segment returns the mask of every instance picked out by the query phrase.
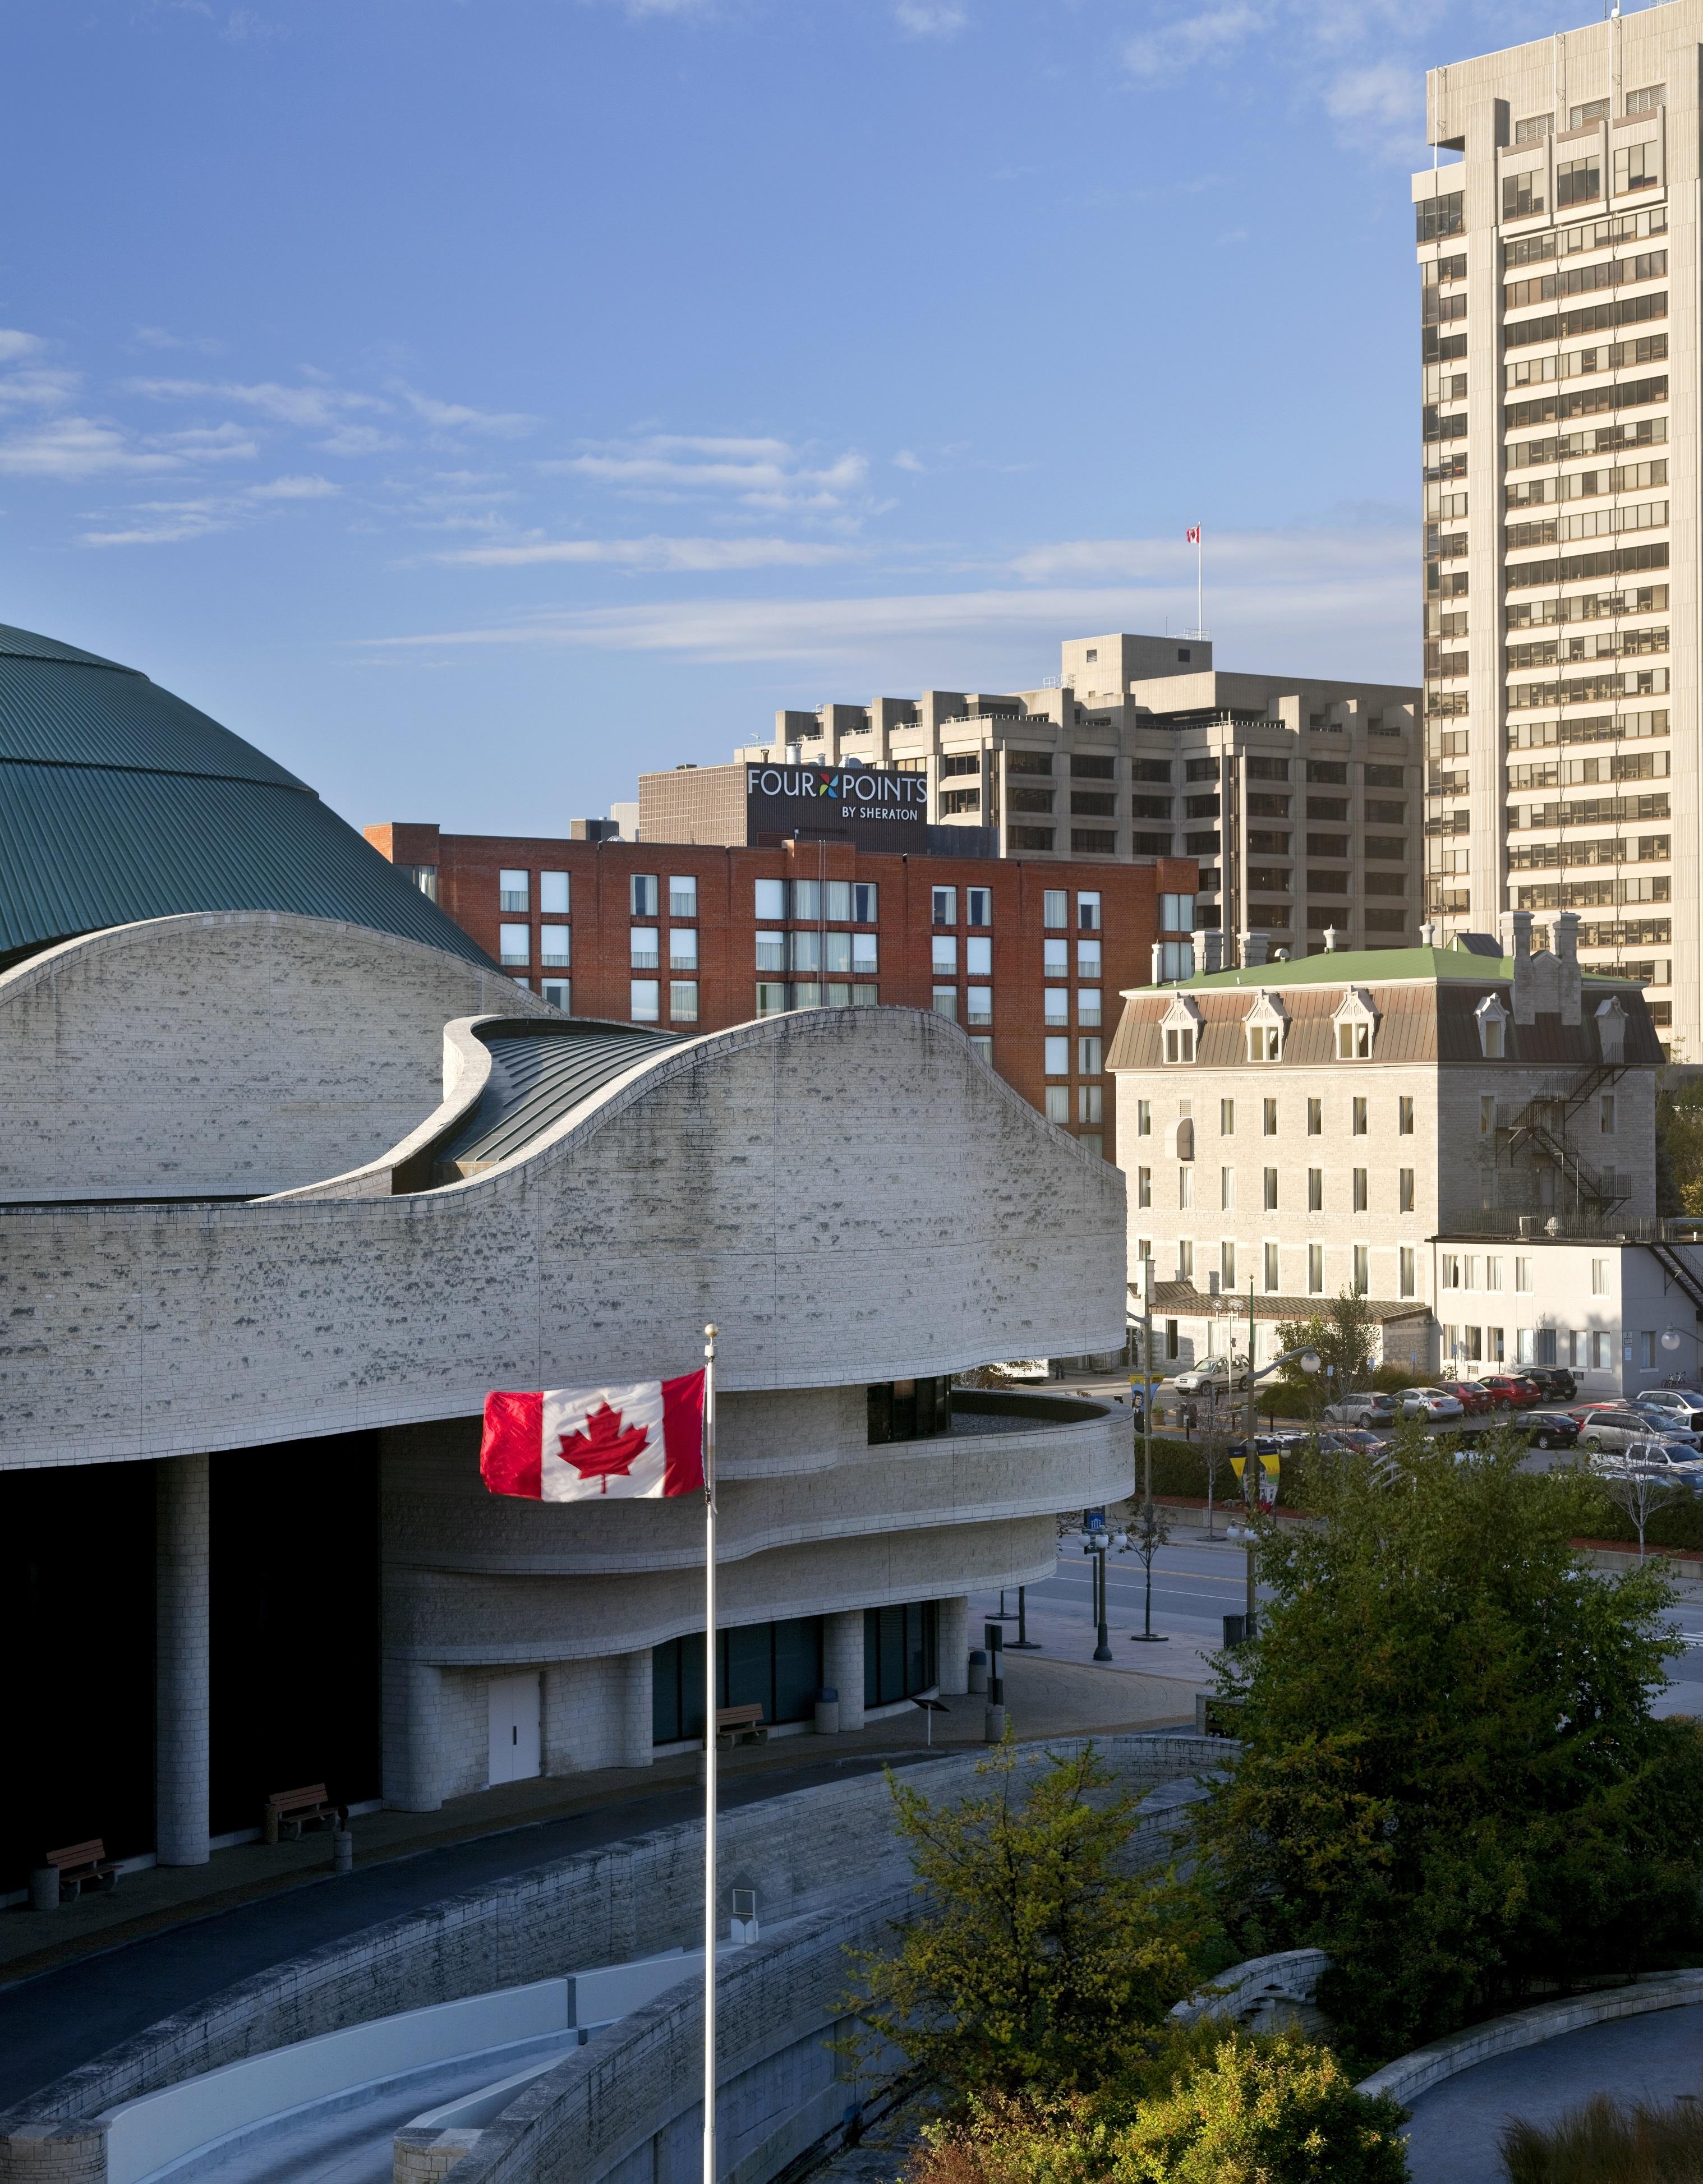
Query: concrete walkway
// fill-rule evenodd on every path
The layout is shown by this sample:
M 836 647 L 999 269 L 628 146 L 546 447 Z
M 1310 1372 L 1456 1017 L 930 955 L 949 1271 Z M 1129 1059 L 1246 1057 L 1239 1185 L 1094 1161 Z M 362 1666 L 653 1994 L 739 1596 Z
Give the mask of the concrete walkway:
M 1496 2144 L 1501 2127 L 1512 2116 L 1549 2124 L 1600 2092 L 1626 2101 L 1670 2102 L 1682 2095 L 1703 2096 L 1703 2004 L 1596 2025 L 1477 2065 L 1432 2088 L 1415 2103 L 1408 2143 L 1411 2184 L 1506 2184 Z
M 649 1768 L 521 1784 L 455 1802 L 434 1815 L 382 1814 L 355 1819 L 356 1871 L 333 1880 L 328 1836 L 269 1849 L 258 1845 L 221 1853 L 204 1869 L 155 1869 L 122 1879 L 118 1893 L 42 1914 L 16 1908 L 0 1915 L 11 1983 L 0 1987 L 0 2106 L 10 2104 L 152 2024 L 281 1960 L 511 1874 L 696 1816 L 702 1808 L 695 1757 L 688 1754 Z M 1007 1696 L 1016 1734 L 1030 1738 L 1192 1724 L 1192 1695 L 1168 1680 L 1024 1657 L 1013 1662 Z M 721 1805 L 728 1810 L 834 1779 L 924 1759 L 929 1718 L 917 1709 L 831 1741 L 807 1736 L 723 1756 Z M 931 1721 L 936 1747 L 981 1742 L 985 1702 L 958 1697 Z

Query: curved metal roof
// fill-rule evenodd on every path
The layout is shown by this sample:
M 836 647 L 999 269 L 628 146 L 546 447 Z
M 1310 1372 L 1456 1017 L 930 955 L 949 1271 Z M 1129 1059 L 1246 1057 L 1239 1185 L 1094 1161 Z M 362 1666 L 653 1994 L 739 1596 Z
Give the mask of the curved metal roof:
M 483 950 L 290 772 L 215 721 L 136 671 L 37 634 L 0 624 L 0 967 L 80 933 L 150 918 L 208 910 L 270 910 L 343 920 L 417 940 L 488 966 Z
M 490 1078 L 472 1112 L 453 1135 L 434 1150 L 433 1164 L 438 1183 L 464 1178 L 523 1151 L 571 1110 L 636 1063 L 652 1059 L 680 1041 L 671 1035 L 599 1022 L 568 1020 L 555 1023 L 523 1019 L 515 1022 L 493 1022 L 474 1027 L 476 1034 L 492 1051 Z

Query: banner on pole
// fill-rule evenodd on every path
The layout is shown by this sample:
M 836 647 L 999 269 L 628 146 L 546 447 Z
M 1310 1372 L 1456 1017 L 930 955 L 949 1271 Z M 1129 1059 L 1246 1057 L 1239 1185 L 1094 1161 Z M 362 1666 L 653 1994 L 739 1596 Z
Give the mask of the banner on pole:
M 702 1371 L 675 1379 L 582 1389 L 490 1392 L 486 1400 L 480 1468 L 491 1492 L 558 1503 L 608 1498 L 662 1498 L 703 1491 L 702 1452 L 705 1374 Z

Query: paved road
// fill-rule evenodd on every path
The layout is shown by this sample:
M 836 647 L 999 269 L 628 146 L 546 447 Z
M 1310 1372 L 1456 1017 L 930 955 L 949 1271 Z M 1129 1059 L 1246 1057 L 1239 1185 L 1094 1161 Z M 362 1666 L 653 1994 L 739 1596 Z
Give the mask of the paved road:
M 340 1879 L 328 1878 L 142 1938 L 0 1990 L 0 2107 L 10 2105 L 160 2020 L 282 1961 L 375 1925 L 549 1862 L 589 1851 L 641 1832 L 695 1818 L 701 1812 L 701 1791 L 690 1784 L 599 1809 L 377 1864 Z M 816 1763 L 723 1781 L 721 1804 L 723 1812 L 820 1783 L 928 1758 L 921 1751 Z
M 1415 2184 L 1506 2184 L 1496 2144 L 1505 2121 L 1516 2116 L 1547 2125 L 1600 2092 L 1628 2102 L 1669 2103 L 1679 2096 L 1695 2097 L 1703 2079 L 1703 2004 L 1600 2024 L 1480 2064 L 1437 2086 L 1415 2101 L 1408 2140 L 1410 2170 Z

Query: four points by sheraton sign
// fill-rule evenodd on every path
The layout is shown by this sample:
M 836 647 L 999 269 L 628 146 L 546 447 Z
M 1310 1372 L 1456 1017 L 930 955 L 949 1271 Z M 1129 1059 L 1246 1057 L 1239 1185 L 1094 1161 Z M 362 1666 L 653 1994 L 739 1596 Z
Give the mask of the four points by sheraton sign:
M 840 767 L 749 766 L 745 768 L 749 840 L 755 841 L 761 833 L 800 831 L 866 838 L 863 830 L 870 825 L 879 830 L 926 827 L 928 802 L 927 783 L 920 774 Z

